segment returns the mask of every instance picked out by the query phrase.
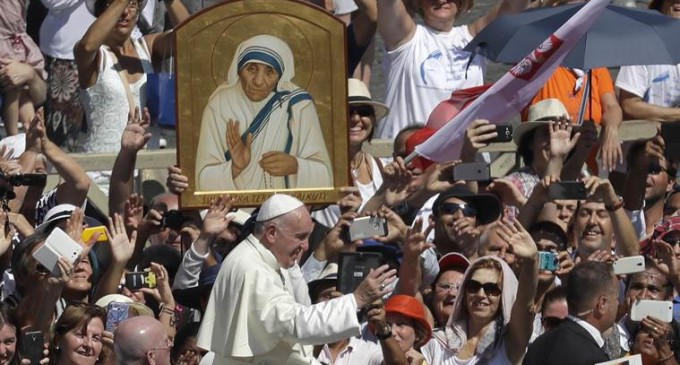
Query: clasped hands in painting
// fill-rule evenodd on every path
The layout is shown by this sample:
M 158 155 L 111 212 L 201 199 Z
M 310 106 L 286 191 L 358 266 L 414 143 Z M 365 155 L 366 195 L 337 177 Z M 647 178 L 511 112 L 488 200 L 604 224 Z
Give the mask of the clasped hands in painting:
M 235 178 L 250 164 L 252 159 L 251 148 L 253 137 L 252 133 L 248 133 L 244 141 L 239 132 L 239 122 L 229 119 L 227 126 L 226 141 L 232 160 L 232 177 Z M 273 176 L 285 176 L 297 173 L 298 167 L 297 159 L 293 155 L 278 151 L 270 151 L 262 154 L 259 164 L 263 170 Z

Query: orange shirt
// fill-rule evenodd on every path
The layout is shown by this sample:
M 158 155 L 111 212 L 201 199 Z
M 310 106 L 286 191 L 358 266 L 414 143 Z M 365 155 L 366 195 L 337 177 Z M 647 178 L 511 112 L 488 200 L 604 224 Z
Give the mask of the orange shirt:
M 578 115 L 582 97 L 585 88 L 581 86 L 578 92 L 574 93 L 576 84 L 578 78 L 574 72 L 570 69 L 565 67 L 559 67 L 547 82 L 542 89 L 541 88 L 529 104 L 531 105 L 548 98 L 557 98 L 564 104 L 573 122 L 578 121 Z M 607 68 L 597 68 L 592 70 L 592 87 L 591 94 L 585 111 L 584 120 L 593 119 L 598 125 L 601 121 L 602 115 L 601 97 L 607 93 L 614 92 L 614 86 L 609 72 Z M 522 120 L 527 121 L 528 106 L 522 113 Z M 587 74 L 583 76 L 584 84 L 587 78 Z

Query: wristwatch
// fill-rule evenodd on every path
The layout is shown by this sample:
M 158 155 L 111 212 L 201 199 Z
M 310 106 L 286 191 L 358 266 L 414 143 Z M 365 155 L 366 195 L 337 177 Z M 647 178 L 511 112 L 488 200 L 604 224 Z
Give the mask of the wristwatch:
M 381 341 L 383 341 L 392 337 L 392 333 L 391 328 L 389 324 L 385 323 L 380 329 L 376 330 L 376 337 Z

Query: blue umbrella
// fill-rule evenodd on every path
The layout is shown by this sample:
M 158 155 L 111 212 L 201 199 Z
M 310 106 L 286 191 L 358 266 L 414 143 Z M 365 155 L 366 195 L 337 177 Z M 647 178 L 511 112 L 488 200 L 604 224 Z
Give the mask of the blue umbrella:
M 662 14 L 653 10 L 623 7 L 609 4 L 601 16 L 565 59 L 562 66 L 584 69 L 630 65 L 665 64 L 680 64 L 680 44 L 677 39 L 680 34 L 680 20 Z M 554 32 L 586 3 L 574 4 L 528 10 L 524 12 L 500 17 L 486 27 L 465 47 L 466 51 L 479 54 L 493 61 L 503 63 L 514 63 L 521 60 Z

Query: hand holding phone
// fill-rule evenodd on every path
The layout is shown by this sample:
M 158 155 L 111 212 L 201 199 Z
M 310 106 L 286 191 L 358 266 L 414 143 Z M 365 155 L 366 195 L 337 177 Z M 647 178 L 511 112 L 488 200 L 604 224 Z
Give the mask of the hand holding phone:
M 367 216 L 354 219 L 349 228 L 349 237 L 352 242 L 377 236 L 385 236 L 388 232 L 387 222 L 384 217 L 372 216 Z
M 107 232 L 105 226 L 98 226 L 94 227 L 89 227 L 84 229 L 81 236 L 82 242 L 87 243 L 92 239 L 94 235 L 98 233 L 99 235 L 96 240 L 96 242 L 104 242 L 108 241 Z
M 120 323 L 129 317 L 129 304 L 120 302 L 111 302 L 107 307 L 106 331 L 114 333 L 119 323 Z
M 58 263 L 59 258 L 62 257 L 71 264 L 75 263 L 83 249 L 83 247 L 57 226 L 47 238 L 43 246 L 33 253 L 33 257 L 42 265 L 50 271 L 53 276 L 58 277 L 62 275 Z
M 669 323 L 673 320 L 673 303 L 670 301 L 646 300 L 637 300 L 632 305 L 630 313 L 631 320 L 635 321 L 639 321 L 648 316 L 656 318 L 664 322 Z
M 373 252 L 342 252 L 339 257 L 337 290 L 344 294 L 352 293 L 357 287 L 367 276 L 371 270 L 380 267 L 384 260 L 381 253 Z
M 21 342 L 21 347 L 20 351 L 21 357 L 30 361 L 31 365 L 38 365 L 43 356 L 44 344 L 44 334 L 40 331 L 27 331 L 22 333 Z M 15 356 L 19 356 L 17 353 Z
M 491 143 L 499 143 L 508 142 L 512 141 L 513 137 L 513 129 L 511 125 L 507 124 L 500 124 L 496 126 L 496 130 L 497 136 L 484 142 Z
M 461 163 L 454 166 L 453 171 L 453 181 L 458 181 L 462 180 L 467 181 L 486 181 L 491 180 L 490 168 L 488 164 L 483 162 L 475 162 L 473 163 Z
M 156 277 L 154 273 L 150 271 L 143 271 L 141 272 L 130 272 L 125 274 L 125 282 L 124 286 L 132 291 L 137 291 L 142 288 L 156 288 Z
M 634 273 L 641 272 L 645 270 L 645 265 L 644 256 L 639 255 L 637 256 L 623 257 L 613 262 L 613 270 L 615 275 L 622 275 Z
M 584 182 L 580 181 L 564 181 L 550 184 L 549 189 L 549 197 L 553 200 L 582 200 L 587 198 L 587 191 Z
M 539 251 L 539 270 L 554 272 L 558 270 L 560 266 L 558 257 L 557 253 L 551 252 Z

